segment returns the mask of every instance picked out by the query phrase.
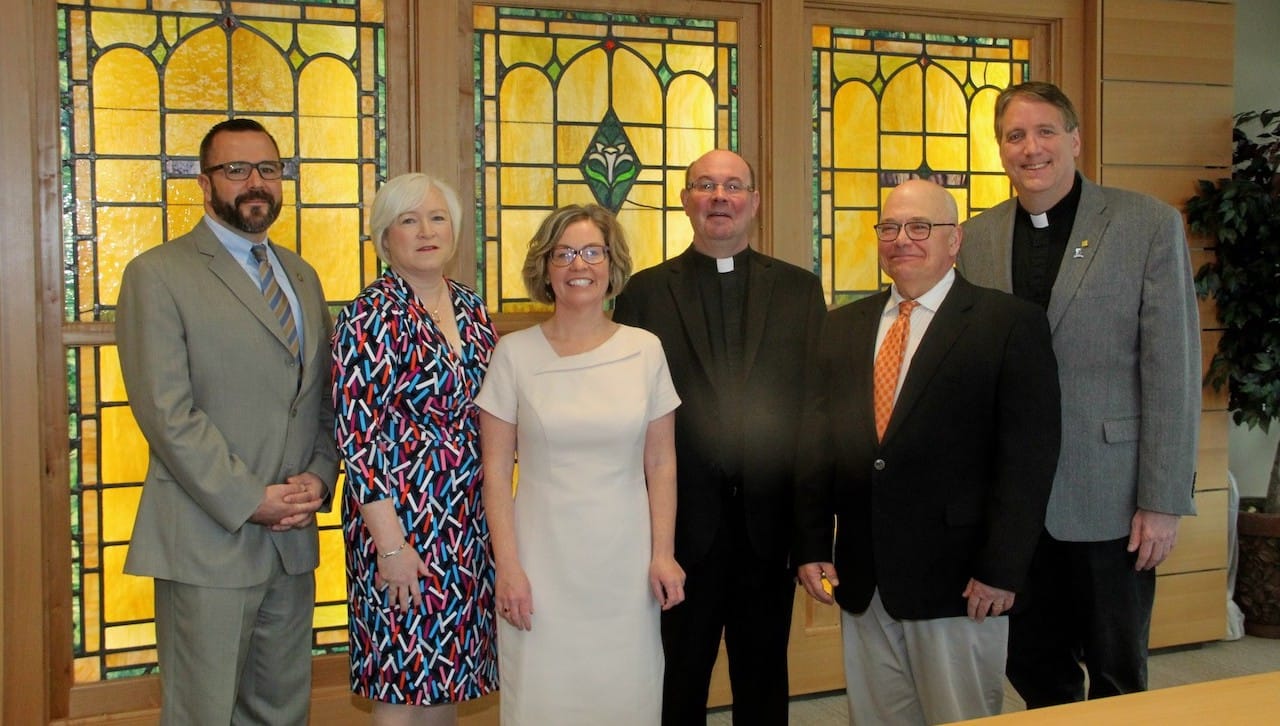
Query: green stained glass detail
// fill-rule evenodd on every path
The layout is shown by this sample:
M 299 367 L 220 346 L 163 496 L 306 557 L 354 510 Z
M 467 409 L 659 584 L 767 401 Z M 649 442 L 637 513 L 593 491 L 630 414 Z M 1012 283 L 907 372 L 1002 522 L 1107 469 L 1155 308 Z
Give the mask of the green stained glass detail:
M 641 162 L 635 155 L 632 145 L 614 111 L 610 109 L 600 124 L 580 162 L 580 167 L 591 191 L 598 203 L 616 213 L 620 208 L 642 168 Z

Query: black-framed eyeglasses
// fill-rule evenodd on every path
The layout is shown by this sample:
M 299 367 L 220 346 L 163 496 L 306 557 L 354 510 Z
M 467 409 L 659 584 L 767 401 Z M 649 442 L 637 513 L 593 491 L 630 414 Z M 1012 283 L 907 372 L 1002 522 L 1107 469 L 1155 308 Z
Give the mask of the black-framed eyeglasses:
M 934 227 L 958 226 L 956 223 L 935 223 L 915 221 L 903 224 L 893 223 L 880 223 L 873 226 L 880 241 L 887 242 L 897 241 L 901 230 L 905 229 L 908 239 L 915 241 L 922 241 L 928 239 Z
M 598 264 L 606 259 L 609 247 L 600 245 L 589 245 L 580 249 L 564 246 L 557 246 L 549 254 L 550 263 L 558 267 L 567 267 L 572 264 L 575 258 L 580 258 L 585 262 L 592 265 Z
M 702 194 L 713 194 L 719 187 L 726 196 L 739 196 L 754 191 L 754 187 L 741 182 L 733 181 L 722 183 L 718 183 L 705 180 L 690 183 L 686 189 Z
M 233 181 L 240 181 L 248 179 L 252 171 L 256 169 L 260 177 L 265 180 L 276 180 L 282 177 L 285 165 L 279 161 L 263 161 L 255 163 L 244 161 L 233 161 L 208 167 L 202 169 L 202 173 L 207 175 L 220 170 L 227 179 Z

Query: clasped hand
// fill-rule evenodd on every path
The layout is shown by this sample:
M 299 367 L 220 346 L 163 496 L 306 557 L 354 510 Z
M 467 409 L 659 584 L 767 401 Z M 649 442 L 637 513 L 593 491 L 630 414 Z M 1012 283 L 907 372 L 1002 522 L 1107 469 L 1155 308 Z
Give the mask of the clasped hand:
M 324 486 L 319 477 L 309 471 L 288 477 L 284 483 L 266 485 L 263 497 L 256 510 L 250 517 L 250 521 L 270 528 L 274 531 L 285 531 L 290 529 L 306 527 L 314 521 L 315 514 L 324 503 Z

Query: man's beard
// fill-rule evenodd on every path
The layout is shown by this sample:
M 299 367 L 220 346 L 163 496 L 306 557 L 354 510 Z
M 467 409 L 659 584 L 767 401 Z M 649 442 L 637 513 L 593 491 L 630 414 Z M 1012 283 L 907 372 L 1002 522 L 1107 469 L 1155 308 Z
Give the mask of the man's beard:
M 234 198 L 234 203 L 228 203 L 215 192 L 211 193 L 211 205 L 217 217 L 228 225 L 245 233 L 254 234 L 265 232 L 276 220 L 281 210 L 282 203 L 263 190 L 250 190 Z M 265 201 L 269 206 L 265 214 L 253 210 L 248 217 L 241 214 L 239 207 L 244 203 L 257 200 Z

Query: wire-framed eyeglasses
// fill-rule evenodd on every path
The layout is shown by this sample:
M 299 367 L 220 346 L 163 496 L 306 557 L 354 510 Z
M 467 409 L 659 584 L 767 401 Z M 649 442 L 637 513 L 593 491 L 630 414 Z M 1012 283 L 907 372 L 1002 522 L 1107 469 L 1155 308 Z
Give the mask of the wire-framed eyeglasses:
M 283 163 L 279 161 L 263 161 L 255 163 L 244 161 L 233 161 L 207 167 L 202 169 L 202 173 L 208 175 L 220 170 L 227 179 L 233 181 L 242 181 L 248 179 L 252 171 L 256 169 L 260 177 L 265 180 L 276 180 L 282 177 L 284 169 Z
M 550 252 L 549 257 L 551 264 L 558 267 L 567 267 L 572 264 L 575 258 L 580 258 L 585 262 L 592 265 L 598 264 L 606 259 L 609 247 L 601 245 L 589 245 L 580 249 L 564 246 L 557 246 Z
M 922 241 L 928 239 L 934 227 L 958 226 L 956 223 L 935 223 L 915 221 L 903 224 L 893 223 L 880 223 L 873 226 L 880 241 L 887 242 L 897 241 L 901 230 L 905 230 L 908 239 L 915 241 Z
M 733 181 L 722 183 L 718 183 L 707 180 L 701 180 L 690 184 L 686 187 L 692 191 L 702 194 L 709 195 L 715 193 L 717 188 L 721 189 L 726 196 L 734 197 L 743 195 L 749 192 L 754 191 L 754 187 L 738 181 Z

